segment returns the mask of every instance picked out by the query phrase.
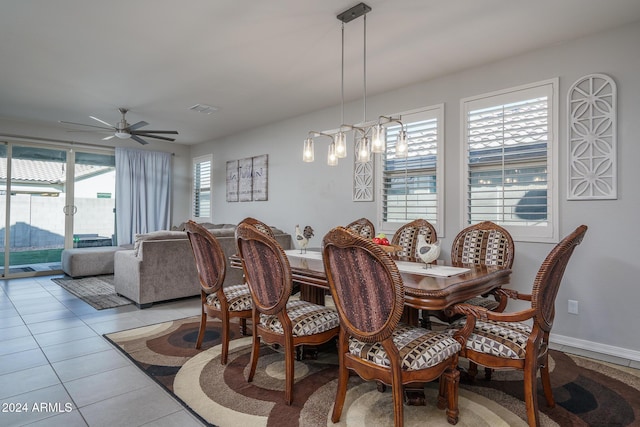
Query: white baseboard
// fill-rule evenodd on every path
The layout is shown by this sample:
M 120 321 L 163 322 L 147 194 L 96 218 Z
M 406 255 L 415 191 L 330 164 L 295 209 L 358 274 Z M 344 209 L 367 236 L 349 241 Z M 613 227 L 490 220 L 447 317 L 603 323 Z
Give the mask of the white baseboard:
M 631 360 L 640 361 L 640 351 L 623 348 L 584 340 L 574 338 L 555 334 L 551 334 L 549 340 L 555 344 L 571 346 L 572 347 L 604 354 Z

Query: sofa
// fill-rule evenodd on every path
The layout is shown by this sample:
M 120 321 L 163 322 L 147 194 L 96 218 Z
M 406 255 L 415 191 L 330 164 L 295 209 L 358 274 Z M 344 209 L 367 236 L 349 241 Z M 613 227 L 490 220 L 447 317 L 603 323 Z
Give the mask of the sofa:
M 114 285 L 117 293 L 131 300 L 140 308 L 146 308 L 157 302 L 193 296 L 200 294 L 200 284 L 190 243 L 182 225 L 171 229 L 136 235 L 133 249 L 117 251 L 114 255 Z M 218 224 L 202 223 L 218 239 L 227 260 L 227 268 L 224 286 L 241 283 L 243 279 L 243 270 L 230 267 L 229 256 L 237 253 L 235 238 L 235 224 Z M 291 235 L 276 228 L 272 227 L 277 241 L 286 249 L 291 248 Z

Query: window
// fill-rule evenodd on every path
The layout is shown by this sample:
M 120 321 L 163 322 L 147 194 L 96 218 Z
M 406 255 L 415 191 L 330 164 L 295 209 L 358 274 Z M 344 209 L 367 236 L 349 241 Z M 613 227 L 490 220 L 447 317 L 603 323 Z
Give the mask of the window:
M 418 218 L 423 218 L 433 224 L 439 234 L 444 231 L 442 209 L 442 193 L 441 189 L 443 184 L 441 164 L 443 160 L 441 145 L 443 140 L 441 124 L 443 123 L 444 105 L 399 114 L 407 132 L 408 154 L 406 158 L 395 157 L 395 148 L 400 125 L 391 123 L 386 128 L 386 152 L 380 156 L 378 171 L 379 188 L 379 220 L 382 230 L 393 231 L 403 224 Z
M 493 221 L 507 228 L 516 240 L 543 241 L 557 241 L 557 212 L 555 180 L 557 173 L 556 163 L 557 79 L 462 100 L 464 157 L 464 215 L 463 222 L 465 226 L 487 220 Z
M 194 219 L 204 219 L 211 220 L 211 189 L 212 185 L 211 178 L 212 178 L 211 173 L 212 155 L 195 158 L 193 162 L 193 215 Z

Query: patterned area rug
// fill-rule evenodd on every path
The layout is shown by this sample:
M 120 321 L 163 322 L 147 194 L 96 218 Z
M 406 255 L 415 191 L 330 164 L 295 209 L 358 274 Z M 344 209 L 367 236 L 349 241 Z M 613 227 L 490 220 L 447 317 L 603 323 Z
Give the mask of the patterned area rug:
M 51 280 L 71 293 L 89 304 L 98 310 L 112 308 L 125 305 L 132 304 L 132 301 L 117 295 L 114 286 L 114 275 L 102 275 L 76 279 L 70 278 L 55 278 Z
M 288 406 L 283 402 L 284 378 L 284 359 L 281 353 L 263 345 L 254 381 L 247 384 L 246 379 L 250 357 L 251 337 L 239 337 L 238 328 L 234 324 L 228 364 L 220 365 L 220 323 L 210 320 L 201 351 L 194 348 L 199 326 L 198 318 L 191 318 L 105 335 L 113 343 L 144 371 L 177 397 L 207 424 L 225 426 L 393 426 L 392 398 L 389 389 L 383 393 L 378 392 L 375 383 L 364 381 L 355 375 L 351 377 L 341 423 L 331 424 L 330 416 L 337 385 L 337 356 L 329 350 L 319 352 L 318 359 L 296 362 L 295 369 L 294 405 Z M 640 370 L 602 363 L 552 350 L 551 355 L 551 376 L 556 405 L 554 409 L 547 408 L 540 384 L 538 388 L 542 426 L 640 426 Z M 461 382 L 459 401 L 460 414 L 458 426 L 527 426 L 523 395 L 522 374 L 514 371 L 498 371 L 490 382 L 479 378 L 473 383 Z M 430 426 L 448 426 L 444 412 L 436 408 L 437 384 L 428 384 L 425 388 L 427 406 L 404 406 L 405 426 L 424 425 L 427 418 Z

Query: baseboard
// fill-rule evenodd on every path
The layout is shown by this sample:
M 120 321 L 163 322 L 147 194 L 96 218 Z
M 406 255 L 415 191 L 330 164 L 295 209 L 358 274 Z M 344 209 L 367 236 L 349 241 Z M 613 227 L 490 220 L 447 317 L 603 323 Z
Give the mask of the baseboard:
M 609 345 L 574 338 L 555 334 L 550 334 L 550 341 L 555 344 L 570 346 L 576 348 L 613 356 L 636 361 L 640 361 L 640 351 L 633 350 Z

